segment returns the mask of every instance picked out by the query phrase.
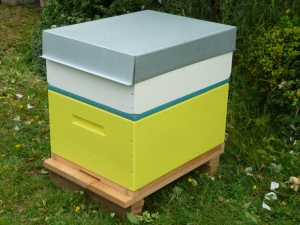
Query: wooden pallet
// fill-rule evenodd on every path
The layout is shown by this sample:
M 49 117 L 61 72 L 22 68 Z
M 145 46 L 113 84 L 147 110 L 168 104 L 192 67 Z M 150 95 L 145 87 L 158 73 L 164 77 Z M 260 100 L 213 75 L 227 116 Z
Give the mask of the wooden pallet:
M 217 171 L 219 164 L 219 157 L 224 151 L 224 144 L 221 144 L 183 165 L 177 168 L 165 175 L 143 187 L 137 191 L 131 191 L 112 182 L 77 165 L 69 161 L 54 154 L 53 153 L 49 159 L 45 160 L 43 164 L 49 171 L 51 181 L 56 186 L 73 191 L 78 190 L 83 190 L 89 197 L 93 201 L 99 204 L 108 211 L 120 214 L 127 212 L 131 212 L 135 214 L 141 214 L 144 202 L 144 198 L 168 184 L 189 172 L 201 166 L 201 170 L 211 174 L 212 173 Z

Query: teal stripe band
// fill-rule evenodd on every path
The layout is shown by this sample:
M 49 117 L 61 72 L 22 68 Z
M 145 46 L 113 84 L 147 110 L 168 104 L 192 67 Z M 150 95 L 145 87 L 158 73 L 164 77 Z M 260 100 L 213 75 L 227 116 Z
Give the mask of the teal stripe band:
M 172 106 L 189 99 L 203 93 L 220 86 L 229 82 L 229 79 L 227 79 L 207 87 L 198 91 L 192 93 L 164 104 L 152 109 L 140 114 L 129 114 L 115 109 L 88 99 L 69 92 L 53 86 L 49 84 L 48 89 L 64 95 L 80 101 L 96 107 L 105 110 L 109 112 L 125 118 L 134 121 L 136 121 L 146 117 L 160 111 Z

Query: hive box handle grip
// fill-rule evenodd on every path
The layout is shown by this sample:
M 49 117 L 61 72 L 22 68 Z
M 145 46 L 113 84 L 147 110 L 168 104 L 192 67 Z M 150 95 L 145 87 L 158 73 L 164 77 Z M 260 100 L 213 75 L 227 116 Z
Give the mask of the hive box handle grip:
M 106 136 L 105 132 L 104 131 L 104 127 L 95 123 L 82 118 L 75 115 L 71 115 L 73 116 L 72 122 L 73 124 L 90 131 L 98 134 L 102 136 Z

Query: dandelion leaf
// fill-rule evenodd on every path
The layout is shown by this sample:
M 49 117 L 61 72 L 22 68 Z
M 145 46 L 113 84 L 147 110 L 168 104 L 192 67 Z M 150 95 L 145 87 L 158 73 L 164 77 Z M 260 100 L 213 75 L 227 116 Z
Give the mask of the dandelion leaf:
M 245 217 L 252 221 L 253 222 L 257 224 L 258 224 L 258 222 L 257 218 L 250 214 L 251 213 L 245 212 Z
M 250 208 L 248 207 L 250 206 L 252 202 L 247 202 L 249 203 L 245 203 L 243 206 L 244 209 Z
M 130 222 L 134 224 L 139 224 L 139 221 L 136 216 L 131 213 L 127 213 L 127 217 Z

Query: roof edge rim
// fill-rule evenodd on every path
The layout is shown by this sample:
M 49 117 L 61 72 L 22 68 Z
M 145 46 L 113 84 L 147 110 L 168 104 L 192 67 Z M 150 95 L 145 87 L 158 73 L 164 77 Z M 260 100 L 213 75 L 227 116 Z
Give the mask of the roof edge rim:
M 129 86 L 133 85 L 132 81 L 131 83 L 130 83 L 122 81 L 117 79 L 113 79 L 113 78 L 95 71 L 84 69 L 73 64 L 63 62 L 44 55 L 43 55 L 39 57 L 58 63 L 75 69 L 88 73 L 92 75 L 94 75 L 119 83 Z

